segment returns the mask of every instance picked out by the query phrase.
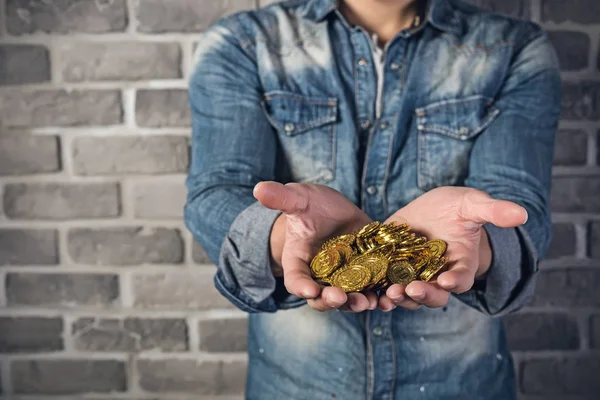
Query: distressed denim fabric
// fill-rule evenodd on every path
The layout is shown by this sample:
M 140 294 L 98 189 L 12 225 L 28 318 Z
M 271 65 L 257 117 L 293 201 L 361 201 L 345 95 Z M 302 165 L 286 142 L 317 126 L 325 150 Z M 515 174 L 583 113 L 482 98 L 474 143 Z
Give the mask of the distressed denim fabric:
M 548 205 L 554 138 L 560 107 L 560 78 L 555 54 L 545 34 L 535 24 L 489 13 L 455 0 L 430 0 L 425 21 L 418 29 L 402 31 L 386 47 L 380 97 L 369 35 L 362 28 L 350 26 L 337 9 L 334 0 L 290 1 L 224 18 L 209 29 L 198 46 L 189 90 L 193 125 L 192 162 L 187 183 L 189 191 L 184 222 L 217 265 L 215 285 L 236 307 L 249 312 L 249 368 L 246 393 L 247 399 L 514 399 L 515 386 L 512 363 L 499 317 L 519 309 L 531 298 L 540 258 L 547 252 L 551 228 Z M 526 208 L 530 217 L 523 227 L 508 229 L 486 226 L 494 257 L 486 280 L 465 294 L 452 296 L 447 306 L 439 309 L 372 311 L 356 314 L 338 312 L 318 313 L 305 306 L 305 301 L 288 294 L 281 281 L 270 274 L 269 232 L 279 213 L 260 206 L 251 195 L 255 183 L 265 180 L 320 183 L 334 188 L 365 210 L 372 219 L 382 221 L 423 193 L 435 187 L 449 185 L 475 187 L 497 198 L 516 202 Z

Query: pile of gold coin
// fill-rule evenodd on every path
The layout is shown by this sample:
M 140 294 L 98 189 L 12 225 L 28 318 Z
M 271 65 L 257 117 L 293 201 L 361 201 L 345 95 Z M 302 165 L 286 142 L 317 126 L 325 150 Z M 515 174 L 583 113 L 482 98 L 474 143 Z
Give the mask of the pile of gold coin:
M 336 237 L 324 243 L 318 254 L 312 260 L 310 266 L 312 275 L 319 283 L 339 287 L 346 292 L 374 291 L 383 290 L 395 283 L 407 284 L 414 280 L 429 281 L 447 265 L 448 259 L 443 256 L 448 245 L 442 240 L 429 240 L 412 232 L 409 225 L 384 224 L 380 222 L 373 222 L 352 233 Z

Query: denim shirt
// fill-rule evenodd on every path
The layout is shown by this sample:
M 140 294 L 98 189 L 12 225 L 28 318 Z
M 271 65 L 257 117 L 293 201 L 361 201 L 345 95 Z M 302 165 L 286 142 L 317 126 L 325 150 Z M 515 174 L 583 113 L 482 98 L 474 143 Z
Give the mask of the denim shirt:
M 289 1 L 224 18 L 211 27 L 198 45 L 189 89 L 193 123 L 192 162 L 187 184 L 189 190 L 184 222 L 218 267 L 214 282 L 219 291 L 239 308 L 250 313 L 248 345 L 249 363 L 246 392 L 247 399 L 511 399 L 515 397 L 513 366 L 499 316 L 518 310 L 532 295 L 539 259 L 547 252 L 551 228 L 548 205 L 554 138 L 560 107 L 560 77 L 555 54 L 545 34 L 536 24 L 493 14 L 455 0 L 430 0 L 425 20 L 418 28 L 402 31 L 386 45 L 380 92 L 369 33 L 348 23 L 337 9 L 334 0 Z M 439 186 L 466 186 L 483 190 L 495 198 L 513 201 L 528 209 L 528 223 L 512 230 L 485 225 L 493 252 L 492 264 L 485 280 L 466 293 L 452 296 L 446 307 L 436 309 L 369 311 L 358 314 L 338 312 L 318 313 L 284 290 L 283 282 L 271 274 L 269 240 L 271 228 L 279 213 L 257 203 L 252 194 L 254 184 L 266 180 L 320 183 L 340 191 L 375 220 L 382 221 L 426 191 Z

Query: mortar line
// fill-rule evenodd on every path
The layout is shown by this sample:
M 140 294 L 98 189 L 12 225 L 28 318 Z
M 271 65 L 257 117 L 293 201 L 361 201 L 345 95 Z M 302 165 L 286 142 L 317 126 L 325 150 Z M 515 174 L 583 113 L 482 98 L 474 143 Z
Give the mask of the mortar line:
M 578 223 L 574 224 L 575 230 L 575 238 L 576 242 L 575 251 L 575 258 L 586 259 L 587 257 L 587 243 L 588 239 L 587 232 L 587 223 Z
M 129 271 L 124 271 L 119 274 L 119 282 L 120 302 L 122 307 L 126 309 L 130 309 L 134 307 L 133 284 L 132 277 L 132 273 Z
M 200 341 L 199 318 L 196 316 L 190 315 L 186 318 L 186 322 L 188 327 L 188 337 L 189 353 L 196 353 L 200 352 Z
M 128 23 L 125 32 L 131 35 L 135 35 L 136 34 L 137 26 L 137 17 L 136 8 L 134 4 L 133 5 L 133 0 L 125 0 L 125 3 L 128 15 Z
M 124 116 L 124 125 L 131 129 L 138 129 L 136 118 L 136 94 L 137 92 L 135 88 L 131 88 L 127 87 L 122 90 L 122 104 Z
M 7 307 L 7 303 L 6 290 L 5 285 L 6 287 L 6 275 L 4 271 L 0 271 L 0 307 Z
M 531 16 L 530 20 L 539 24 L 541 21 L 541 16 L 542 12 L 541 7 L 541 0 L 531 0 L 530 8 L 530 12 Z
M 593 130 L 593 132 L 588 132 L 588 144 L 587 165 L 596 167 L 600 167 L 600 143 L 598 142 L 600 139 L 600 128 L 598 128 Z
M 2 388 L 3 394 L 13 394 L 13 389 L 11 377 L 11 365 L 10 361 L 4 357 L 0 357 L 0 380 L 2 384 Z

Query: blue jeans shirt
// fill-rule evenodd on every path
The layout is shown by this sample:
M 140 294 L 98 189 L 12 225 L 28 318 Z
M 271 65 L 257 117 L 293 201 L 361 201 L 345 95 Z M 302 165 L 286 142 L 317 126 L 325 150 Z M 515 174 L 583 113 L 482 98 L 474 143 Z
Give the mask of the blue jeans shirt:
M 218 266 L 214 285 L 238 308 L 249 312 L 249 367 L 246 393 L 247 399 L 496 399 L 509 400 L 515 397 L 513 367 L 499 316 L 518 310 L 532 296 L 539 258 L 547 252 L 551 228 L 548 205 L 554 138 L 560 107 L 560 76 L 554 51 L 544 33 L 535 24 L 489 13 L 455 0 L 430 0 L 424 21 L 418 28 L 402 31 L 386 45 L 381 87 L 379 91 L 370 36 L 362 28 L 351 26 L 338 11 L 334 0 L 290 1 L 224 18 L 211 27 L 199 43 L 189 89 L 193 124 L 192 163 L 187 183 L 189 192 L 185 210 L 186 225 Z M 437 186 L 466 186 L 483 190 L 495 198 L 513 201 L 527 208 L 529 219 L 524 226 L 510 230 L 485 225 L 493 252 L 492 265 L 484 282 L 463 295 L 452 296 L 446 307 L 436 309 L 373 311 L 356 314 L 338 312 L 318 313 L 284 290 L 283 282 L 271 275 L 269 237 L 277 213 L 258 204 L 251 194 L 255 183 L 266 180 L 323 183 L 341 192 L 375 220 L 382 221 L 420 195 Z

